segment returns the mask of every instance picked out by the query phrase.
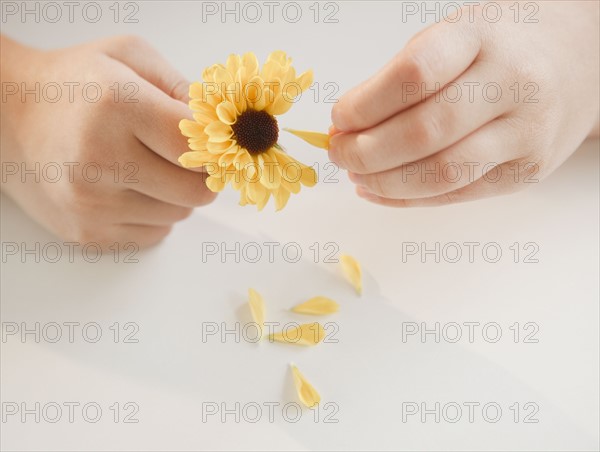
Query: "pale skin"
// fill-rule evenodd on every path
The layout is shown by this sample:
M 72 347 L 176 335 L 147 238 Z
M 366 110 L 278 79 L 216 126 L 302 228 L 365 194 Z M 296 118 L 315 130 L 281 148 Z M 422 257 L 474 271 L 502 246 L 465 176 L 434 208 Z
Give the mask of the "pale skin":
M 538 23 L 515 23 L 513 11 L 507 9 L 515 2 L 496 2 L 504 8 L 501 20 L 495 24 L 482 19 L 481 8 L 474 8 L 473 22 L 465 11 L 457 23 L 443 21 L 420 32 L 378 73 L 343 96 L 333 109 L 329 156 L 334 162 L 347 170 L 359 196 L 378 204 L 397 207 L 435 206 L 478 199 L 517 191 L 550 174 L 566 160 L 588 136 L 598 137 L 599 100 L 598 45 L 599 41 L 598 2 L 543 2 L 536 16 Z M 503 93 L 497 101 L 493 90 L 483 97 L 482 86 L 491 82 L 498 84 Z M 416 95 L 408 96 L 406 90 L 415 87 L 426 86 Z M 462 96 L 457 99 L 456 84 L 462 89 Z M 473 96 L 469 97 L 469 86 L 474 86 Z M 439 85 L 438 96 L 433 95 Z
M 474 21 L 440 22 L 419 33 L 381 71 L 343 96 L 333 109 L 330 159 L 348 171 L 359 196 L 376 203 L 394 207 L 435 206 L 513 192 L 529 185 L 522 182 L 529 175 L 541 180 L 564 162 L 586 137 L 598 135 L 599 106 L 598 67 L 598 2 L 593 2 L 543 3 L 535 24 L 516 23 L 508 12 L 498 24 L 485 22 L 475 10 Z M 182 169 L 176 158 L 187 150 L 187 141 L 178 130 L 179 119 L 191 117 L 186 104 L 188 82 L 149 45 L 136 37 L 118 37 L 55 51 L 38 51 L 2 37 L 2 82 L 25 82 L 29 89 L 37 82 L 99 82 L 105 93 L 95 104 L 84 100 L 79 87 L 73 101 L 35 102 L 30 94 L 23 103 L 19 92 L 2 101 L 2 162 L 23 162 L 31 169 L 36 163 L 59 162 L 78 162 L 72 181 L 65 175 L 57 183 L 8 175 L 1 188 L 32 217 L 63 240 L 99 242 L 106 247 L 134 242 L 143 247 L 163 240 L 175 223 L 189 216 L 194 208 L 211 202 L 215 195 L 206 188 L 202 171 Z M 91 162 L 102 167 L 104 178 L 92 184 L 82 176 L 81 166 Z M 500 85 L 503 95 L 493 103 L 482 95 L 481 86 L 491 82 Z M 431 90 L 438 83 L 441 90 L 449 90 L 452 82 L 464 88 L 462 97 L 453 103 L 455 92 L 437 98 Z M 127 82 L 137 85 L 136 103 L 123 102 Z M 493 162 L 502 170 L 500 180 L 483 177 Z M 135 182 L 126 181 L 127 163 L 136 162 Z M 407 86 L 426 86 L 426 93 L 407 95 Z M 532 92 L 525 84 L 538 88 L 531 103 L 522 100 Z M 472 99 L 467 94 L 468 84 L 479 84 Z M 110 89 L 116 82 L 121 90 L 118 102 Z M 425 169 L 429 174 L 423 179 L 420 172 Z M 121 173 L 115 177 L 115 162 Z
M 60 238 L 83 243 L 96 242 L 107 248 L 117 243 L 121 248 L 131 241 L 142 248 L 157 243 L 167 235 L 175 223 L 188 217 L 194 208 L 211 202 L 216 196 L 205 187 L 205 173 L 182 168 L 176 160 L 187 148 L 187 142 L 178 129 L 179 120 L 191 116 L 186 103 L 189 82 L 175 70 L 148 44 L 136 37 L 118 37 L 55 51 L 44 52 L 25 47 L 2 36 L 2 82 L 17 82 L 20 90 L 23 81 L 27 90 L 33 90 L 36 82 L 40 83 L 39 103 L 31 93 L 23 101 L 20 91 L 3 99 L 1 132 L 3 172 L 3 191 L 16 201 L 28 214 Z M 31 174 L 22 182 L 21 166 L 15 175 L 7 174 L 15 172 L 13 162 L 24 162 L 26 170 L 34 170 L 38 161 L 41 175 L 38 182 Z M 57 92 L 49 88 L 43 95 L 42 87 L 54 82 L 61 86 L 63 96 L 56 102 L 49 102 Z M 84 96 L 82 88 L 87 83 L 98 83 L 103 94 L 96 102 L 93 88 Z M 54 183 L 55 172 L 42 173 L 49 162 L 62 168 L 62 176 Z M 71 100 L 67 83 L 78 82 Z M 102 176 L 96 183 L 96 168 L 100 168 Z M 87 163 L 93 166 L 87 173 L 82 170 Z

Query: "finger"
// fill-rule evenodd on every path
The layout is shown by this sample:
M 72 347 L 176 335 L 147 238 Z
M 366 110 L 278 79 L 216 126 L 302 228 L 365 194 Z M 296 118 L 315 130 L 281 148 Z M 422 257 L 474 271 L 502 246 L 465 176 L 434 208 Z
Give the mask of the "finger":
M 472 81 L 485 80 L 493 80 L 493 69 L 483 64 L 478 64 L 452 84 L 444 88 L 439 96 L 429 97 L 426 101 L 400 113 L 373 128 L 361 132 L 337 134 L 331 137 L 329 155 L 330 159 L 342 167 L 359 174 L 365 174 L 379 172 L 420 160 L 450 146 L 490 121 L 514 108 L 514 103 L 508 94 L 508 88 L 502 89 L 508 84 L 502 81 L 498 82 L 500 96 L 492 98 L 463 91 L 461 87 L 469 86 Z
M 463 22 L 453 23 L 443 22 L 429 28 L 417 36 L 378 73 L 343 96 L 332 108 L 332 122 L 337 129 L 346 132 L 364 130 L 377 124 L 422 100 L 422 96 L 415 96 L 415 88 L 420 94 L 423 90 L 434 91 L 439 89 L 456 78 L 468 68 L 476 58 L 481 48 L 481 38 L 474 28 L 463 25 Z
M 124 188 L 130 188 L 138 192 L 167 203 L 185 207 L 197 207 L 208 204 L 214 200 L 216 195 L 207 188 L 205 181 L 208 176 L 204 173 L 193 172 L 166 161 L 146 147 L 141 144 L 135 150 L 135 160 L 137 164 L 138 171 L 135 175 L 135 183 L 123 183 Z
M 172 225 L 166 226 L 158 226 L 131 224 L 122 224 L 118 225 L 113 225 L 108 232 L 111 238 L 106 243 L 103 247 L 107 248 L 110 246 L 114 246 L 115 242 L 123 249 L 132 253 L 128 259 L 136 259 L 135 255 L 137 247 L 142 248 L 146 248 L 157 244 L 163 240 L 172 230 Z M 101 245 L 105 242 L 100 241 Z
M 138 75 L 157 87 L 170 97 L 185 102 L 189 100 L 188 96 L 189 82 L 175 69 L 171 66 L 157 50 L 142 38 L 137 36 L 126 35 L 108 39 L 102 43 L 104 51 L 107 55 L 133 69 Z
M 129 224 L 135 224 L 151 226 L 168 226 L 185 219 L 189 217 L 194 210 L 191 208 L 167 203 L 148 196 L 133 190 L 126 190 L 118 194 L 121 202 L 116 206 L 114 211 L 118 218 L 120 223 Z
M 154 86 L 141 78 L 138 82 L 139 86 L 139 102 L 128 104 L 130 116 L 130 122 L 133 133 L 137 139 L 156 154 L 171 163 L 181 167 L 178 160 L 181 155 L 189 150 L 187 138 L 181 134 L 179 127 L 180 119 L 191 118 L 191 113 L 186 104 L 173 99 Z M 195 172 L 202 172 L 203 168 L 194 168 Z
M 134 133 L 139 140 L 163 158 L 179 166 L 178 157 L 188 150 L 187 138 L 182 135 L 179 129 L 179 123 L 183 118 L 191 119 L 192 115 L 186 104 L 188 100 L 189 82 L 165 60 L 155 49 L 140 38 L 129 36 L 120 36 L 103 42 L 102 45 L 105 53 L 141 78 L 137 83 L 137 91 L 132 102 L 126 105 L 131 108 Z M 194 168 L 189 170 L 201 172 L 203 168 Z M 122 93 L 131 96 L 132 92 Z
M 397 199 L 410 199 L 430 197 L 454 191 L 476 181 L 498 165 L 518 158 L 524 154 L 525 150 L 520 148 L 518 135 L 508 120 L 496 119 L 452 146 L 422 160 L 383 172 L 365 175 L 348 173 L 352 182 L 381 197 Z
M 440 195 L 426 198 L 412 199 L 391 199 L 379 196 L 368 191 L 363 187 L 357 187 L 357 195 L 373 203 L 391 207 L 431 207 L 471 201 L 501 195 L 510 194 L 531 185 L 531 183 L 525 183 L 530 176 L 535 177 L 528 182 L 537 182 L 534 174 L 537 170 L 537 165 L 531 165 L 527 162 L 512 161 L 502 164 L 489 172 L 490 176 L 481 178 L 471 184 L 459 189 Z M 516 182 L 514 167 L 515 163 L 526 170 L 519 175 L 523 178 Z

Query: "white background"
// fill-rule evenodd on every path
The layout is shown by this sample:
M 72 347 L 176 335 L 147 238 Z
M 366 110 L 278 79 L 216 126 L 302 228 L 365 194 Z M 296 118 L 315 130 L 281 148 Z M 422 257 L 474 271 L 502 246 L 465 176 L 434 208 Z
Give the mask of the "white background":
M 346 450 L 350 449 L 489 450 L 595 450 L 598 446 L 598 141 L 589 141 L 552 176 L 514 195 L 441 208 L 400 210 L 377 207 L 357 198 L 343 171 L 333 175 L 338 183 L 322 183 L 293 197 L 285 210 L 276 214 L 271 204 L 261 213 L 237 205 L 237 193 L 226 191 L 212 204 L 178 225 L 162 245 L 136 254 L 139 263 L 114 263 L 113 256 L 104 256 L 99 263 L 63 259 L 54 264 L 8 256 L 2 266 L 2 319 L 4 332 L 7 323 L 96 322 L 102 327 L 102 338 L 96 343 L 85 342 L 78 328 L 72 344 L 64 337 L 57 344 L 9 335 L 2 343 L 2 402 L 33 403 L 97 402 L 104 410 L 97 424 L 84 421 L 79 407 L 71 424 L 65 412 L 57 424 L 12 416 L 2 423 L 2 448 L 8 450 Z M 400 3 L 353 2 L 339 4 L 338 23 L 314 23 L 310 3 L 302 4 L 303 19 L 291 24 L 276 14 L 274 23 L 222 22 L 214 17 L 203 23 L 200 2 L 140 2 L 137 24 L 114 24 L 109 3 L 102 3 L 105 17 L 94 25 L 81 19 L 55 24 L 8 20 L 1 28 L 13 38 L 41 48 L 61 47 L 120 33 L 135 33 L 145 37 L 191 80 L 198 80 L 205 65 L 224 61 L 229 53 L 256 52 L 263 61 L 270 50 L 283 49 L 293 56 L 297 70 L 313 69 L 317 83 L 336 82 L 342 93 L 370 75 L 395 54 L 422 25 L 418 20 L 402 23 Z M 327 295 L 339 301 L 342 311 L 322 321 L 337 325 L 332 341 L 310 349 L 227 338 L 224 344 L 214 335 L 203 342 L 202 331 L 210 321 L 230 327 L 250 321 L 245 299 L 248 287 L 255 287 L 266 299 L 269 320 L 281 322 L 311 320 L 285 311 L 313 295 Z M 498 263 L 486 263 L 479 247 L 471 264 L 465 255 L 459 263 L 421 261 L 418 254 L 402 262 L 402 242 L 434 243 L 497 242 L 504 253 Z M 11 200 L 2 197 L 2 243 L 15 242 L 30 246 L 60 241 L 27 218 Z M 281 407 L 297 400 L 288 365 L 293 360 L 323 396 L 318 420 L 306 409 L 297 423 L 286 421 Z M 273 262 L 236 263 L 233 257 L 202 256 L 203 242 L 224 242 L 228 247 L 273 241 L 280 243 Z M 299 129 L 327 130 L 331 105 L 305 96 L 279 123 Z M 365 271 L 364 295 L 358 298 L 342 277 L 336 264 L 322 262 L 328 241 L 359 259 Z M 432 329 L 435 324 L 480 322 L 471 344 L 466 326 L 458 343 L 415 335 L 402 340 L 402 331 L 412 321 Z M 463 405 L 462 418 L 456 423 L 413 416 L 402 422 L 402 405 L 407 402 Z M 262 405 L 264 410 L 258 423 L 213 416 L 202 422 L 203 404 L 214 402 L 228 407 Z M 325 164 L 327 155 L 287 135 L 280 140 L 302 162 Z M 138 404 L 137 423 L 114 422 L 110 407 L 116 402 Z M 137 323 L 137 343 L 114 343 L 111 324 Z M 537 243 L 537 263 L 514 262 L 511 244 Z M 281 247 L 295 241 L 304 252 L 299 263 L 284 260 Z M 482 325 L 492 322 L 499 324 L 503 336 L 494 344 L 484 339 Z M 484 420 L 481 407 L 490 401 L 503 409 L 498 423 Z M 524 403 L 538 405 L 537 423 L 523 423 Z M 537 343 L 524 343 L 525 323 L 535 323 Z M 471 423 L 464 402 L 479 403 Z M 278 403 L 271 423 L 264 403 Z M 519 322 L 521 334 L 516 344 L 510 326 Z M 317 264 L 310 246 L 316 242 L 322 250 Z M 509 407 L 520 403 L 519 423 Z

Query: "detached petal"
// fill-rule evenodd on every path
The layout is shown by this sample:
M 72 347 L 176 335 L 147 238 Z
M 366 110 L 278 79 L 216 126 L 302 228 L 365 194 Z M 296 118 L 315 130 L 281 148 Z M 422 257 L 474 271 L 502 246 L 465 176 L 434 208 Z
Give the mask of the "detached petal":
M 261 330 L 261 334 L 264 329 L 265 315 L 265 305 L 264 301 L 262 297 L 258 292 L 251 288 L 248 291 L 249 300 L 249 304 L 253 319 L 259 326 Z
M 321 296 L 316 296 L 303 303 L 299 304 L 292 308 L 292 311 L 298 313 L 302 314 L 317 315 L 325 315 L 333 313 L 339 311 L 339 304 L 333 300 L 329 298 Z
M 316 345 L 324 339 L 325 335 L 325 331 L 321 324 L 317 322 L 313 322 L 315 323 L 303 324 L 296 327 L 283 330 L 282 332 L 270 334 L 268 339 L 272 342 L 274 341 L 287 343 L 296 345 L 311 346 Z
M 313 146 L 327 150 L 329 149 L 329 140 L 330 136 L 327 134 L 318 132 L 310 131 L 304 131 L 286 128 L 282 129 L 300 138 Z
M 345 275 L 354 287 L 359 296 L 362 292 L 362 273 L 360 265 L 356 259 L 351 256 L 347 255 L 340 255 L 340 262 Z
M 295 365 L 291 364 L 291 366 L 294 382 L 298 396 L 300 400 L 303 404 L 309 408 L 313 408 L 320 402 L 321 398 L 319 394 L 316 390 L 307 380 L 300 372 Z

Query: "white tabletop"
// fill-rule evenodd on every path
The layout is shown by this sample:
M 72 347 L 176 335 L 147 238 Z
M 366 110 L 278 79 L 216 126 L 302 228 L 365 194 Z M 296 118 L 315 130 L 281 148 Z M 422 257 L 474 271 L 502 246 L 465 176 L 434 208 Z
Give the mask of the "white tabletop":
M 358 199 L 344 172 L 338 172 L 336 183 L 322 183 L 293 197 L 283 212 L 237 206 L 237 194 L 227 190 L 212 204 L 176 226 L 171 235 L 156 248 L 135 253 L 136 263 L 124 263 L 125 254 L 104 256 L 96 263 L 86 262 L 78 247 L 72 262 L 65 256 L 54 263 L 5 254 L 2 265 L 2 440 L 2 450 L 318 450 L 380 449 L 421 450 L 593 450 L 598 448 L 598 313 L 599 142 L 588 141 L 552 176 L 515 195 L 438 208 L 400 210 L 379 207 Z M 422 24 L 400 22 L 398 3 L 338 3 L 337 24 L 314 23 L 308 3 L 301 6 L 305 18 L 294 24 L 276 17 L 272 24 L 202 22 L 200 2 L 139 2 L 138 24 L 116 24 L 111 20 L 57 24 L 11 21 L 2 24 L 3 32 L 32 45 L 51 48 L 120 33 L 136 33 L 144 36 L 191 79 L 197 78 L 203 67 L 233 52 L 256 51 L 263 60 L 270 49 L 282 48 L 292 55 L 299 69 L 312 67 L 319 83 L 336 82 L 342 92 L 366 77 L 393 55 Z M 246 290 L 252 286 L 264 295 L 270 322 L 313 321 L 287 311 L 292 305 L 316 295 L 330 296 L 341 304 L 340 312 L 327 318 L 327 341 L 313 348 L 251 342 Z M 2 197 L 2 243 L 30 247 L 62 242 L 30 220 L 9 198 Z M 284 119 L 287 127 L 323 130 L 329 125 L 330 103 L 301 100 Z M 358 298 L 339 273 L 338 264 L 324 262 L 330 251 L 355 255 L 364 266 L 364 295 Z M 303 410 L 296 421 L 298 403 L 288 364 L 294 362 L 323 396 L 318 411 Z M 437 244 L 450 253 L 453 241 L 466 253 L 465 242 L 478 242 L 473 259 L 451 263 L 452 254 L 421 262 L 420 254 L 402 257 L 409 242 L 431 249 Z M 326 154 L 285 135 L 282 140 L 301 161 L 326 165 Z M 410 334 L 414 329 L 435 329 L 437 322 L 441 336 Z M 23 328 L 34 329 L 39 321 L 40 337 L 20 334 Z M 240 338 L 220 335 L 224 328 L 240 331 Z M 219 252 L 237 246 L 240 258 Z M 257 247 L 263 254 L 259 262 L 250 262 Z M 270 263 L 268 242 L 278 242 Z M 503 251 L 497 263 L 490 262 L 497 247 Z M 55 343 L 56 322 L 64 336 Z M 77 322 L 70 342 L 68 322 Z M 303 252 L 300 261 L 292 262 L 297 248 Z M 214 245 L 220 250 L 215 256 L 205 252 Z M 453 343 L 458 324 L 463 337 Z M 59 405 L 63 417 L 52 423 Z M 529 252 L 537 262 L 524 263 Z M 73 422 L 69 422 L 69 403 L 73 408 Z M 520 252 L 515 263 L 515 241 Z M 98 328 L 103 335 L 93 343 Z M 110 3 L 102 3 L 106 15 Z

